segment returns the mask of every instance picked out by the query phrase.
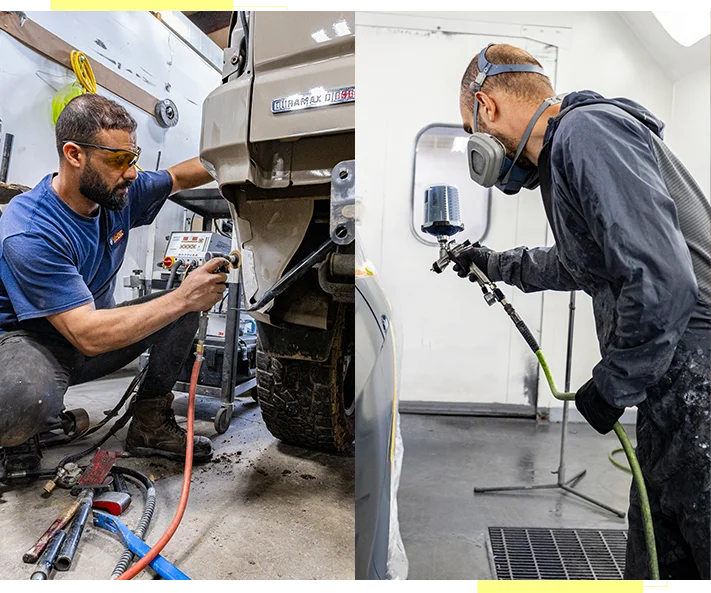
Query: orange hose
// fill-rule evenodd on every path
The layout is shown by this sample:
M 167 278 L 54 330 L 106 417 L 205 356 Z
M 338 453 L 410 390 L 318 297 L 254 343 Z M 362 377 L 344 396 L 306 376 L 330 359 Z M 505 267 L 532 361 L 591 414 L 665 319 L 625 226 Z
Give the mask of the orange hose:
M 130 580 L 148 566 L 159 554 L 172 537 L 179 526 L 186 508 L 189 495 L 193 461 L 194 437 L 194 417 L 195 395 L 202 358 L 202 349 L 198 345 L 198 354 L 193 366 L 189 391 L 187 418 L 188 418 L 185 464 L 182 487 L 179 504 L 175 514 L 167 530 L 145 556 L 139 560 L 125 572 L 115 580 Z

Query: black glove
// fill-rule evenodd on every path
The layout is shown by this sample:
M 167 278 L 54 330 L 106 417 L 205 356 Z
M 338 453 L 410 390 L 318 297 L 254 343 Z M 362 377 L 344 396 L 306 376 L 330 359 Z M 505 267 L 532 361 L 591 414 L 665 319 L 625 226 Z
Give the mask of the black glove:
M 458 252 L 454 262 L 453 270 L 462 278 L 469 276 L 471 263 L 474 263 L 482 272 L 488 276 L 488 262 L 493 250 L 481 245 L 477 242 L 462 249 Z M 476 282 L 476 277 L 472 275 L 469 280 Z
M 624 413 L 624 408 L 620 408 L 610 405 L 601 395 L 597 389 L 592 379 L 582 386 L 577 392 L 575 398 L 575 405 L 578 410 L 592 427 L 601 434 L 607 434 L 612 430 L 614 425 Z

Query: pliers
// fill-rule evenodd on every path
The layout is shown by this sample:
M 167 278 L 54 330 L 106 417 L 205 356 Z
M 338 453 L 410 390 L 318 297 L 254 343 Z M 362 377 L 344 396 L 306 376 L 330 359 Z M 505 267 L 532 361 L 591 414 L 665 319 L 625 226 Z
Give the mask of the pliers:
M 99 511 L 93 511 L 94 525 L 98 527 L 119 535 L 125 546 L 132 552 L 140 558 L 144 557 L 151 548 L 145 542 L 138 537 L 124 524 L 120 520 L 113 516 Z M 150 564 L 151 568 L 159 575 L 167 580 L 191 580 L 190 578 L 162 556 L 158 555 Z

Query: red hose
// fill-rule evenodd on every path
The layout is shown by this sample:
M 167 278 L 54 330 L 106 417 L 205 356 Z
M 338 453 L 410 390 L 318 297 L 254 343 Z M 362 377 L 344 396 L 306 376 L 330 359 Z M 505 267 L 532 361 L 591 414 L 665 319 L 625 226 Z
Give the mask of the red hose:
M 195 395 L 202 358 L 201 347 L 199 351 L 193 366 L 189 391 L 187 418 L 188 419 L 185 463 L 182 487 L 179 504 L 175 514 L 168 528 L 155 545 L 151 548 L 147 554 L 115 580 L 130 580 L 148 566 L 159 554 L 172 537 L 179 526 L 185 511 L 189 497 L 193 460 L 194 436 L 194 417 Z

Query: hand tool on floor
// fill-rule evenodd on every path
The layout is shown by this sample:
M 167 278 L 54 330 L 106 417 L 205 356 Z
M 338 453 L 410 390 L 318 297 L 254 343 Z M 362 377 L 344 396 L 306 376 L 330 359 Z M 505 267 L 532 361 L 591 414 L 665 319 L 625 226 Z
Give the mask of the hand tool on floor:
M 114 479 L 107 483 L 106 481 L 117 458 L 123 455 L 121 452 L 98 451 L 91 460 L 90 464 L 82 474 L 77 483 L 72 489 L 72 493 L 75 494 L 87 488 L 100 488 L 110 485 Z
M 121 454 L 116 452 L 98 451 L 94 456 L 90 464 L 81 476 L 76 486 L 72 488 L 72 494 L 77 494 L 81 497 L 79 507 L 68 531 L 65 540 L 60 549 L 55 564 L 56 570 L 65 571 L 69 570 L 92 507 L 96 491 L 105 491 L 112 482 L 113 478 L 108 476 L 115 461 Z
M 425 209 L 423 231 L 436 237 L 439 244 L 439 259 L 432 264 L 432 271 L 440 273 L 452 262 L 457 263 L 457 256 L 471 244 L 467 241 L 459 245 L 449 237 L 465 229 L 459 218 L 459 203 L 458 190 L 451 186 L 430 186 L 425 193 Z M 536 357 L 544 373 L 553 396 L 560 401 L 575 401 L 575 392 L 559 392 L 553 377 L 540 347 L 524 321 L 519 317 L 512 304 L 508 302 L 503 293 L 475 264 L 471 263 L 469 272 L 470 276 L 475 278 L 481 289 L 485 300 L 489 306 L 498 301 L 502 306 Z M 659 580 L 659 572 L 651 510 L 644 480 L 634 449 L 622 425 L 618 421 L 614 426 L 614 430 L 627 456 L 636 486 L 639 492 L 645 535 L 645 539 L 649 560 L 650 575 L 653 580 Z
M 103 510 L 113 515 L 119 516 L 127 509 L 130 504 L 132 499 L 129 493 L 123 473 L 118 468 L 113 468 L 112 471 L 114 491 L 104 492 L 95 497 L 92 506 L 93 509 Z M 139 535 L 143 535 L 143 532 L 134 531 Z
M 66 488 L 70 488 L 77 483 L 79 478 L 81 477 L 82 471 L 76 463 L 71 462 L 57 467 L 54 477 L 49 481 L 45 485 L 43 488 L 44 492 L 43 496 L 47 496 L 51 494 L 57 485 Z
M 55 533 L 67 526 L 75 515 L 82 501 L 81 496 L 57 518 L 42 536 L 38 540 L 23 556 L 23 562 L 28 563 L 36 563 L 40 556 Z M 89 467 L 83 473 L 75 472 L 79 477 L 76 485 L 83 489 L 89 485 L 98 484 L 102 485 L 120 453 L 105 452 L 99 451 L 94 457 Z M 56 479 L 51 482 L 52 486 L 49 492 L 55 487 Z M 69 486 L 76 478 L 72 478 L 66 485 Z M 44 488 L 47 492 L 48 483 Z
M 55 568 L 61 571 L 65 571 L 69 570 L 72 561 L 85 527 L 88 516 L 91 509 L 94 496 L 94 490 L 88 487 L 80 497 L 79 507 L 77 511 L 64 541 L 61 546 L 55 562 Z
M 82 500 L 78 499 L 59 516 L 39 539 L 32 548 L 23 555 L 23 562 L 28 563 L 33 563 L 37 562 L 40 556 L 47 546 L 49 542 L 55 534 L 66 526 L 75 514 Z
M 145 542 L 132 533 L 130 529 L 117 518 L 102 512 L 94 511 L 94 525 L 98 527 L 119 535 L 125 546 L 138 557 L 142 558 L 149 552 L 150 548 Z M 154 571 L 166 580 L 190 580 L 190 578 L 162 556 L 158 554 L 149 564 Z
M 58 467 L 54 478 L 45 484 L 44 489 L 45 493 L 49 496 L 57 484 L 66 488 L 72 488 L 72 493 L 75 494 L 88 486 L 97 486 L 102 485 L 115 461 L 122 453 L 116 452 L 98 451 L 94 456 L 86 470 L 82 472 L 79 470 L 77 464 L 73 462 L 62 464 Z
M 61 545 L 65 538 L 66 534 L 64 530 L 60 529 L 54 533 L 39 560 L 37 568 L 30 578 L 30 580 L 47 580 L 50 574 Z
M 94 508 L 104 510 L 113 515 L 120 515 L 127 509 L 131 501 L 131 496 L 125 492 L 105 492 L 94 498 L 92 506 Z

